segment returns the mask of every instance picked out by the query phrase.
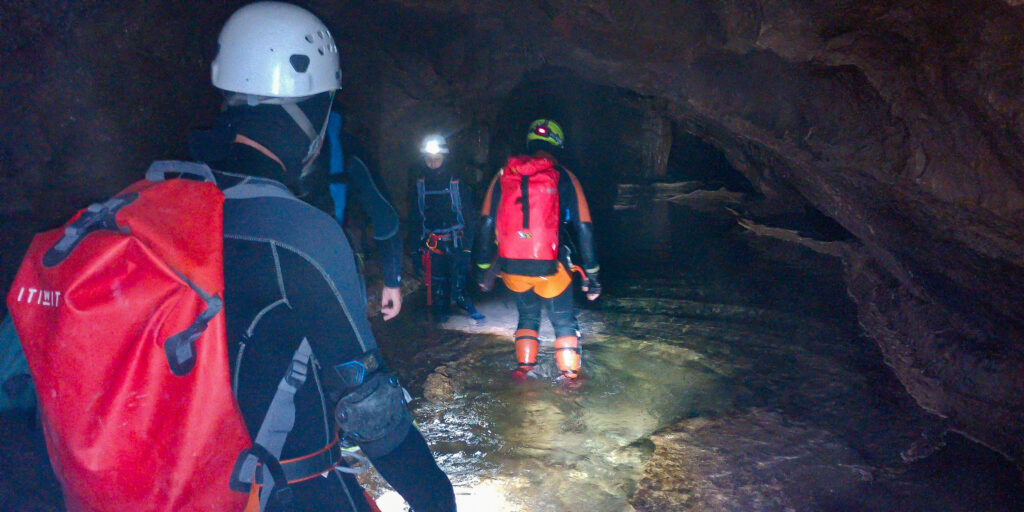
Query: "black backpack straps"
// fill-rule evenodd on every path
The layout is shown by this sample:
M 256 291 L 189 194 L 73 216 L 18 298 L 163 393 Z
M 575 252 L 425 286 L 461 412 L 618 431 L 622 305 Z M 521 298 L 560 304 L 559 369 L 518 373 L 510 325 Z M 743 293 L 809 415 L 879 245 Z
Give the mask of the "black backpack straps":
M 265 509 L 267 504 L 272 497 L 285 504 L 290 498 L 289 479 L 281 465 L 280 458 L 284 445 L 295 423 L 295 395 L 307 379 L 310 371 L 314 371 L 311 364 L 312 348 L 307 340 L 303 339 L 295 353 L 284 376 L 280 382 L 251 448 L 242 452 L 237 458 L 231 481 L 234 490 L 247 489 L 249 485 L 261 484 L 260 498 L 261 510 Z M 331 469 L 331 465 L 315 474 Z M 301 478 L 293 472 L 292 479 Z M 263 470 L 257 476 L 257 468 Z
M 47 250 L 42 259 L 43 267 L 52 268 L 62 263 L 88 234 L 100 230 L 106 230 L 124 233 L 130 233 L 130 229 L 126 226 L 118 226 L 116 219 L 117 212 L 138 199 L 139 193 L 130 193 L 113 197 L 105 202 L 92 204 L 85 210 L 79 218 L 64 228 L 64 234 L 51 248 Z
M 529 193 L 529 176 L 522 176 L 520 184 L 521 194 L 521 199 L 520 199 L 522 210 L 522 229 L 529 229 L 530 225 L 530 216 Z
M 164 348 L 170 369 L 173 374 L 179 376 L 187 375 L 195 367 L 197 354 L 195 343 L 207 328 L 208 324 L 223 308 L 223 300 L 218 296 L 209 294 L 175 268 L 171 268 L 196 294 L 200 296 L 206 305 L 204 310 L 188 328 L 169 337 L 164 343 Z

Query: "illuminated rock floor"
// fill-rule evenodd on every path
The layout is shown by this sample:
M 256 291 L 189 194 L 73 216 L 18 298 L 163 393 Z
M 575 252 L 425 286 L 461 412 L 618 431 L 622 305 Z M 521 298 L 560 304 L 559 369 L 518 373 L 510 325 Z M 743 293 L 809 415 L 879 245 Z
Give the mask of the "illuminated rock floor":
M 703 230 L 665 239 L 652 235 L 639 244 L 615 243 L 605 256 L 606 293 L 598 303 L 579 312 L 584 338 L 584 377 L 573 387 L 557 381 L 550 347 L 542 350 L 541 363 L 531 380 L 511 380 L 513 352 L 510 335 L 516 320 L 513 301 L 503 289 L 477 300 L 488 321 L 478 325 L 459 315 L 436 327 L 426 315 L 421 294 L 409 297 L 398 320 L 376 326 L 382 348 L 413 394 L 415 414 L 440 463 L 455 484 L 462 512 L 633 511 L 1024 511 L 1019 472 L 994 453 L 955 434 L 945 433 L 942 422 L 919 409 L 884 365 L 876 344 L 860 335 L 853 308 L 846 297 L 838 261 L 776 242 L 756 239 L 712 220 L 677 223 L 675 230 L 698 224 Z M 31 438 L 32 416 L 0 415 L 0 454 L 8 463 L 0 466 L 0 510 L 61 511 L 58 488 Z M 364 477 L 384 512 L 405 511 L 404 503 L 371 472 Z M 549 325 L 540 333 L 550 346 Z
M 550 349 L 542 349 L 539 367 L 527 381 L 512 380 L 514 301 L 504 290 L 478 298 L 478 306 L 489 318 L 480 326 L 458 315 L 436 329 L 422 311 L 422 298 L 409 300 L 401 320 L 382 328 L 381 343 L 417 398 L 413 405 L 420 426 L 456 487 L 461 510 L 494 512 L 587 510 L 596 512 L 643 511 L 1000 511 L 1023 510 L 1019 473 L 994 453 L 945 430 L 940 420 L 921 411 L 884 365 L 875 344 L 859 334 L 853 307 L 846 298 L 837 260 L 727 230 L 715 235 L 692 233 L 690 249 L 657 246 L 652 252 L 621 246 L 605 266 L 608 276 L 605 297 L 579 315 L 584 333 L 584 378 L 570 387 L 558 381 Z M 384 512 L 405 510 L 402 500 L 369 477 Z M 550 346 L 550 326 L 540 333 Z

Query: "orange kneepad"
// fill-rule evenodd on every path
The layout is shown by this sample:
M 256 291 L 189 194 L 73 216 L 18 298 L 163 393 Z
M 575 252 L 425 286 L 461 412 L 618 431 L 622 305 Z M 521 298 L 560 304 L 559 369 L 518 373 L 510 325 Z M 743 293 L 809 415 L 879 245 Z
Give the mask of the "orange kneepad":
M 536 330 L 528 329 L 518 329 L 515 333 L 515 343 L 516 357 L 521 371 L 530 371 L 536 364 L 539 344 L 538 333 Z
M 560 371 L 568 378 L 575 378 L 578 376 L 581 364 L 581 352 L 577 336 L 564 336 L 556 339 L 554 345 L 556 362 Z

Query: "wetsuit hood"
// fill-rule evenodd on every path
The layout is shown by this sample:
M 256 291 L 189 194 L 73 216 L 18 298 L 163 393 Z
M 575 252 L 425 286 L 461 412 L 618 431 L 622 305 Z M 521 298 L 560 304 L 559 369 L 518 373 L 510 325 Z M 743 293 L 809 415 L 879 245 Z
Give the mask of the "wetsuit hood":
M 195 159 L 206 162 L 217 169 L 267 178 L 282 182 L 295 192 L 301 193 L 299 175 L 310 146 L 309 138 L 279 104 L 260 104 L 255 106 L 242 105 L 228 106 L 217 118 L 210 129 L 193 132 L 189 138 L 189 149 Z M 322 93 L 296 103 L 316 127 L 320 126 L 330 111 L 331 97 L 329 93 Z M 282 163 L 287 170 L 282 169 L 281 165 L 258 153 L 233 151 L 237 134 L 244 135 L 270 150 Z
M 421 175 L 428 177 L 438 177 L 451 175 L 448 168 L 447 162 L 445 162 L 434 170 L 425 164 L 420 164 L 421 170 Z

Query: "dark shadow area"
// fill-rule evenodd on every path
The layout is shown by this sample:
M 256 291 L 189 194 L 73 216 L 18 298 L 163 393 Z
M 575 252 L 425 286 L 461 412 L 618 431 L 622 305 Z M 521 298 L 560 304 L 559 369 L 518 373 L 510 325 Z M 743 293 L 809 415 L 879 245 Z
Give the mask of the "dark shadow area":
M 4 462 L 0 466 L 0 510 L 14 512 L 58 512 L 64 510 L 60 486 L 49 463 L 42 431 L 37 419 L 36 410 L 32 408 L 11 410 L 0 412 L 0 454 Z
M 730 190 L 753 194 L 758 192 L 752 183 L 730 164 L 723 152 L 712 144 L 682 129 L 678 123 L 672 123 L 673 138 L 667 166 L 667 171 L 664 181 L 700 181 L 708 183 L 706 188 L 724 187 Z
M 562 68 L 544 67 L 529 74 L 510 92 L 501 108 L 492 135 L 490 163 L 493 168 L 500 168 L 508 154 L 524 153 L 526 129 L 532 120 L 543 117 L 557 120 L 565 130 L 566 143 L 564 164 L 579 177 L 596 219 L 603 219 L 612 211 L 617 183 L 630 182 L 631 175 L 640 168 L 640 156 L 625 142 L 638 140 L 634 134 L 640 130 L 642 113 L 633 103 L 638 96 L 626 90 L 593 84 Z

